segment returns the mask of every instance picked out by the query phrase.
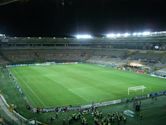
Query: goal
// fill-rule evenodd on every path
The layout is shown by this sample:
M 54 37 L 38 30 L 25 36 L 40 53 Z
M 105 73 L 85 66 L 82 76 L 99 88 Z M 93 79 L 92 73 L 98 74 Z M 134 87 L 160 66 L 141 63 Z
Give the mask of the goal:
M 130 93 L 130 91 L 136 91 L 141 90 L 143 94 L 145 88 L 147 88 L 143 85 L 139 86 L 129 87 L 128 90 L 128 96 Z

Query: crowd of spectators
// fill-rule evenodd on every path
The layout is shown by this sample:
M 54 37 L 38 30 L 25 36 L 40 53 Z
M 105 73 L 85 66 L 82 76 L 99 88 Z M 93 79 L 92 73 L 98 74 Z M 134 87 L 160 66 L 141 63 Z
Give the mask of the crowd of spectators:
M 81 125 L 87 125 L 91 124 L 88 122 L 90 122 L 88 117 L 91 117 L 92 121 L 94 125 L 108 125 L 117 124 L 119 125 L 121 123 L 126 124 L 127 120 L 127 117 L 121 112 L 114 112 L 105 114 L 104 115 L 102 111 L 100 111 L 96 108 L 91 108 L 93 109 L 81 110 L 79 112 L 71 114 L 68 118 L 69 119 L 63 119 L 63 125 L 71 125 L 77 122 L 81 123 Z M 56 112 L 55 116 L 50 118 L 50 122 L 54 122 L 53 121 L 58 119 L 58 115 Z
M 78 50 L 67 50 L 61 49 L 63 50 L 55 50 L 57 51 L 53 50 L 20 50 L 10 51 L 6 51 L 3 53 L 8 60 L 10 60 L 10 63 L 14 64 L 19 63 L 27 63 L 44 62 L 53 61 L 57 62 L 62 61 L 60 62 L 65 61 L 83 61 L 87 59 L 87 54 L 85 52 L 81 52 Z

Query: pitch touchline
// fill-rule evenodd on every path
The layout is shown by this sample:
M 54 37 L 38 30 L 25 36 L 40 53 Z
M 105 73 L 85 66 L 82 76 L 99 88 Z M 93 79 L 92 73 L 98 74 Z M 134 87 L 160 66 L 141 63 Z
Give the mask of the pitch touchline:
M 44 103 L 37 95 L 31 88 L 28 84 L 25 83 L 28 83 L 24 81 L 26 80 L 22 79 L 24 83 L 24 85 L 27 85 L 26 86 L 33 94 L 39 101 L 44 107 L 45 105 Z

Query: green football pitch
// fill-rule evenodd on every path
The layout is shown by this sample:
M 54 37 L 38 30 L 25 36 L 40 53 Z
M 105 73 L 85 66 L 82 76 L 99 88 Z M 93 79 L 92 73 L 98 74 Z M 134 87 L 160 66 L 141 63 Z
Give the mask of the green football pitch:
M 148 93 L 162 90 L 166 90 L 166 80 L 164 79 L 148 76 L 150 75 L 139 74 L 127 71 L 122 71 L 111 68 L 98 66 L 93 64 L 54 64 L 56 65 L 38 66 L 25 66 L 11 67 L 10 69 L 12 73 L 17 79 L 18 83 L 22 89 L 28 100 L 33 106 L 38 107 L 64 106 L 71 105 L 76 105 L 89 104 L 93 102 L 100 102 L 107 101 L 129 97 L 142 94 L 147 94 Z M 146 88 L 144 93 L 140 92 L 142 91 L 132 92 L 128 97 L 128 87 L 141 86 L 139 85 L 144 85 Z

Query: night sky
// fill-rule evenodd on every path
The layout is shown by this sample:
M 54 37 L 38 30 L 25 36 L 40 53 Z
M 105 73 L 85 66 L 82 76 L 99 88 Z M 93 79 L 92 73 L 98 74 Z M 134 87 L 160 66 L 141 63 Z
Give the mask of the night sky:
M 9 36 L 58 36 L 60 37 L 73 35 L 77 33 L 90 33 L 94 35 L 102 35 L 109 32 L 131 32 L 148 30 L 153 31 L 161 31 L 166 30 L 166 4 L 165 0 L 28 0 L 24 2 L 17 2 L 4 6 L 0 6 L 0 33 L 3 33 Z

